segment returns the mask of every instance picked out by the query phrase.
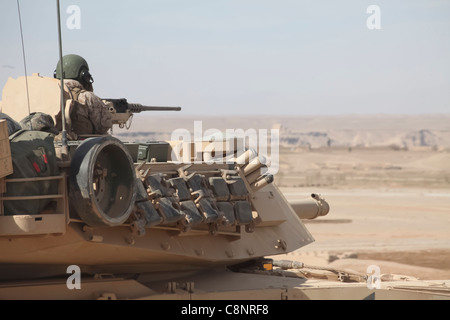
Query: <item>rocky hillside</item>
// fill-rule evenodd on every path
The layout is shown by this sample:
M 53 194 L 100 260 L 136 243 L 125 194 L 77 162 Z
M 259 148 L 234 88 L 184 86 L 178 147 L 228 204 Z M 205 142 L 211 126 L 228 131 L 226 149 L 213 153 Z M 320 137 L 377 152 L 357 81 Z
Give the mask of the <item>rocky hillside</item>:
M 170 140 L 175 129 L 185 129 L 193 134 L 195 125 L 197 130 L 200 120 L 202 133 L 214 128 L 221 131 L 243 129 L 244 131 L 250 129 L 265 129 L 267 133 L 274 129 L 279 130 L 280 142 L 281 146 L 292 148 L 356 147 L 385 147 L 402 149 L 421 148 L 432 148 L 436 150 L 443 150 L 450 149 L 450 114 L 439 115 L 359 115 L 337 116 L 298 116 L 288 117 L 256 116 L 218 118 L 210 117 L 206 118 L 199 116 L 168 116 L 138 115 L 134 118 L 132 126 L 129 130 L 115 128 L 113 134 L 124 141 L 135 141 Z

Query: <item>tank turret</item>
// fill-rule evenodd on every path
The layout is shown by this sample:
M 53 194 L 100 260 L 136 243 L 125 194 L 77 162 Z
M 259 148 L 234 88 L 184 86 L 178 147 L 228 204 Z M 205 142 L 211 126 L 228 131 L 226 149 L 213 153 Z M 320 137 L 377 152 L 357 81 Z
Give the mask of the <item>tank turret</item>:
M 4 183 L 8 191 L 0 196 L 3 213 L 0 217 L 0 240 L 14 236 L 14 242 L 0 241 L 1 255 L 1 264 L 18 265 L 29 270 L 27 277 L 35 277 L 36 264 L 52 266 L 45 271 L 50 275 L 62 273 L 68 265 L 77 265 L 86 272 L 119 272 L 125 268 L 129 271 L 136 270 L 156 271 L 201 269 L 219 265 L 231 265 L 266 256 L 289 252 L 315 241 L 300 219 L 316 217 L 326 212 L 314 213 L 314 205 L 321 207 L 328 206 L 322 198 L 307 200 L 292 207 L 273 182 L 273 176 L 264 174 L 263 165 L 253 150 L 232 150 L 234 159 L 223 163 L 206 163 L 203 159 L 189 164 L 172 160 L 173 151 L 180 142 L 160 141 L 144 143 L 125 143 L 110 135 L 85 137 L 81 140 L 69 141 L 70 159 L 57 158 L 60 141 L 51 146 L 36 141 L 48 141 L 52 133 L 36 134 L 32 133 L 34 143 L 28 142 L 30 151 L 45 149 L 46 167 L 55 164 L 55 169 L 37 172 L 33 167 L 41 158 L 30 164 L 30 174 L 22 174 L 24 162 L 13 161 L 15 176 L 7 176 Z M 56 79 L 34 75 L 28 78 L 30 112 L 42 111 L 57 119 L 60 87 Z M 22 83 L 25 79 L 9 80 L 3 92 L 2 110 L 19 120 L 27 116 Z M 139 105 L 128 104 L 125 99 L 104 99 L 114 106 L 113 112 L 129 115 L 146 108 Z M 10 141 L 13 160 L 20 151 L 17 146 L 29 136 L 22 134 Z M 3 278 L 14 278 L 15 271 L 0 273 Z M 38 212 L 28 210 L 38 201 L 40 205 Z M 47 240 L 41 241 L 43 235 L 54 243 L 49 249 Z M 203 143 L 199 153 L 211 147 Z M 180 110 L 175 106 L 168 110 Z

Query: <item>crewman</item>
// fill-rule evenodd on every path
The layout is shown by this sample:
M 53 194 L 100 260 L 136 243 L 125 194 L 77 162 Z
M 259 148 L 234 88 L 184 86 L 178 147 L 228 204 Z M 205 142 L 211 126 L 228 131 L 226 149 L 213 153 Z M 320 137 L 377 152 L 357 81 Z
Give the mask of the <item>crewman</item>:
M 73 54 L 69 54 L 62 57 L 63 62 L 64 84 L 69 90 L 70 99 L 74 101 L 70 114 L 71 122 L 71 131 L 77 135 L 101 134 L 107 134 L 107 132 L 112 126 L 111 114 L 107 105 L 97 96 L 93 92 L 93 78 L 89 71 L 89 67 L 87 61 L 79 55 Z M 61 79 L 61 61 L 58 61 L 54 74 L 54 78 Z

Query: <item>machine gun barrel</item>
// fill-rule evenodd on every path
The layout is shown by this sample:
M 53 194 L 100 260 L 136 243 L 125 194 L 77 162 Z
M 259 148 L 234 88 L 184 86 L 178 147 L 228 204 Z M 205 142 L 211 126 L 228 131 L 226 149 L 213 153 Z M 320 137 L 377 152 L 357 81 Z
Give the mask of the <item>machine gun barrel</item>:
M 130 103 L 128 105 L 128 109 L 133 113 L 139 113 L 143 111 L 181 111 L 181 107 L 175 106 L 177 107 L 161 106 L 144 106 L 140 104 Z
M 126 99 L 122 98 L 123 99 L 102 99 L 108 107 L 111 113 L 112 123 L 117 124 L 122 128 L 127 125 L 127 129 L 131 125 L 131 121 L 133 114 L 138 113 L 145 111 L 180 111 L 182 107 L 150 106 L 144 106 L 140 104 L 134 103 L 128 103 Z

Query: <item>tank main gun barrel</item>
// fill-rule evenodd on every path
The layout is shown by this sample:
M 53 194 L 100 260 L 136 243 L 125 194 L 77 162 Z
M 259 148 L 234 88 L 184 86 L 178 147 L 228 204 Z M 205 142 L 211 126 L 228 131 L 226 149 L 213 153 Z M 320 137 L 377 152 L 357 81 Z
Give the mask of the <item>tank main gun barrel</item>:
M 330 208 L 328 203 L 326 202 L 324 198 L 317 194 L 313 193 L 309 199 L 301 200 L 289 201 L 290 204 L 299 218 L 302 219 L 314 219 L 320 216 L 324 216 L 328 214 Z

